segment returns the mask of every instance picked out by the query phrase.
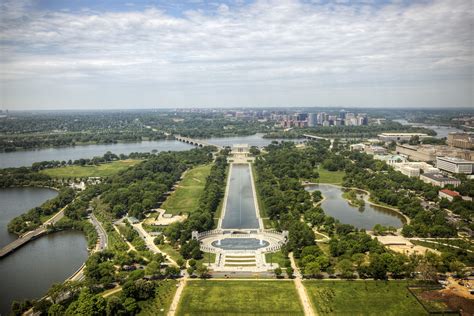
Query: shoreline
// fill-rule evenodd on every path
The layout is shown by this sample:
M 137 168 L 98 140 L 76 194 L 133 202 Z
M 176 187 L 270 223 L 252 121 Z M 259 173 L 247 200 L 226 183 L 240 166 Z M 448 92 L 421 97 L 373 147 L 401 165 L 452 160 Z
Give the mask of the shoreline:
M 319 185 L 320 184 L 332 186 L 342 189 L 355 190 L 363 192 L 368 196 L 364 198 L 365 202 L 370 204 L 370 205 L 386 209 L 392 211 L 397 214 L 402 218 L 402 221 L 403 225 L 409 225 L 411 221 L 411 219 L 406 215 L 402 213 L 399 209 L 392 207 L 383 205 L 370 201 L 371 195 L 369 191 L 362 189 L 354 187 L 345 187 L 340 185 L 329 183 L 321 183 L 307 182 L 302 184 L 304 187 L 309 186 Z M 317 203 L 317 205 L 321 204 L 325 199 L 324 195 L 323 194 L 323 199 Z M 349 200 L 348 200 L 343 197 L 343 199 L 349 202 L 349 204 L 350 204 Z

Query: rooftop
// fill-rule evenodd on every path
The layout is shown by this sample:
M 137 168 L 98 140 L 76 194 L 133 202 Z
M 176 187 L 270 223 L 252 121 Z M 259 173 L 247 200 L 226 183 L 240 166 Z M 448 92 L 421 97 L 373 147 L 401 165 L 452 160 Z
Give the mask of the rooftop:
M 460 196 L 460 194 L 458 192 L 447 189 L 444 189 L 439 191 L 442 192 L 453 197 Z
M 463 159 L 455 157 L 438 156 L 437 159 L 439 159 L 450 162 L 457 163 L 474 163 L 473 161 L 470 161 Z
M 440 181 L 448 181 L 457 180 L 456 178 L 450 177 L 445 175 L 441 173 L 425 173 L 421 175 L 428 178 L 429 178 L 433 180 Z
M 385 132 L 378 135 L 381 136 L 428 136 L 427 134 L 423 133 L 389 133 Z

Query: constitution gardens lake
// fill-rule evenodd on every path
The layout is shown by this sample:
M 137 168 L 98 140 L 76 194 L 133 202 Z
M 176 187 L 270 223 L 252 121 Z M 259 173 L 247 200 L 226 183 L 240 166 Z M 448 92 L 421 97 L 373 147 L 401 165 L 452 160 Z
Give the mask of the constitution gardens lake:
M 5 315 L 9 314 L 11 302 L 15 300 L 32 299 L 42 297 L 52 284 L 56 282 L 63 282 L 75 272 L 86 260 L 88 255 L 86 238 L 82 232 L 74 231 L 65 231 L 44 236 L 30 242 L 0 260 L 0 314 Z M 0 220 L 1 224 L 0 231 L 0 241 L 3 247 L 17 237 L 7 232 L 7 224 L 12 218 L 24 213 L 33 207 L 38 206 L 47 200 L 57 195 L 56 191 L 44 188 L 9 188 L 0 190 Z
M 350 224 L 361 229 L 372 230 L 377 223 L 385 226 L 392 226 L 396 228 L 402 228 L 404 221 L 404 217 L 398 213 L 390 209 L 366 203 L 362 208 L 350 205 L 349 202 L 342 197 L 343 189 L 334 185 L 324 184 L 307 185 L 305 189 L 310 192 L 317 190 L 321 191 L 324 198 L 321 204 L 322 208 L 327 215 L 331 216 L 345 224 Z

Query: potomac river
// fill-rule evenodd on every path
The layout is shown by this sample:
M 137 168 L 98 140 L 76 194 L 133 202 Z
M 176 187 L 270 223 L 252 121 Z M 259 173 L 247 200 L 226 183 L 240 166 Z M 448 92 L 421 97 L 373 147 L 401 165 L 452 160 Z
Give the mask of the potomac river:
M 152 150 L 163 151 L 173 151 L 188 150 L 195 146 L 174 140 L 160 140 L 158 141 L 146 141 L 131 143 L 103 144 L 93 145 L 82 145 L 63 147 L 47 148 L 32 150 L 28 150 L 4 153 L 0 153 L 0 168 L 31 166 L 35 162 L 55 160 L 62 161 L 75 160 L 83 158 L 92 158 L 95 156 L 102 156 L 108 151 L 118 155 L 121 154 L 129 154 L 133 152 L 151 152 Z M 222 146 L 230 146 L 236 143 L 244 143 L 253 146 L 265 146 L 275 140 L 280 141 L 282 139 L 270 139 L 262 138 L 263 134 L 254 134 L 256 135 L 229 137 L 215 137 L 203 140 L 209 143 Z

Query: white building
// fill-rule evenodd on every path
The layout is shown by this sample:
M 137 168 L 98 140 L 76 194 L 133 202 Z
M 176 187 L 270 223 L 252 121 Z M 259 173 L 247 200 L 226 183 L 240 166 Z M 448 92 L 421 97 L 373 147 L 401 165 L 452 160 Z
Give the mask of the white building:
M 359 144 L 354 144 L 350 145 L 350 150 L 353 151 L 364 151 L 366 145 L 362 143 L 357 143 Z
M 458 158 L 450 157 L 436 157 L 436 164 L 439 169 L 450 173 L 457 173 L 472 174 L 473 172 L 473 166 L 474 162 Z
M 425 183 L 429 183 L 436 186 L 443 187 L 449 184 L 454 185 L 452 186 L 457 187 L 461 182 L 460 180 L 452 177 L 445 176 L 444 174 L 440 173 L 427 173 L 420 175 L 420 180 L 424 181 Z
M 426 134 L 422 133 L 382 133 L 378 135 L 378 136 L 381 141 L 386 142 L 397 141 L 395 142 L 402 141 L 409 141 L 412 137 L 417 136 L 421 139 L 423 138 L 430 137 Z
M 406 158 L 400 155 L 376 155 L 375 154 L 374 159 L 382 161 L 384 161 L 389 165 L 393 165 L 406 162 Z

